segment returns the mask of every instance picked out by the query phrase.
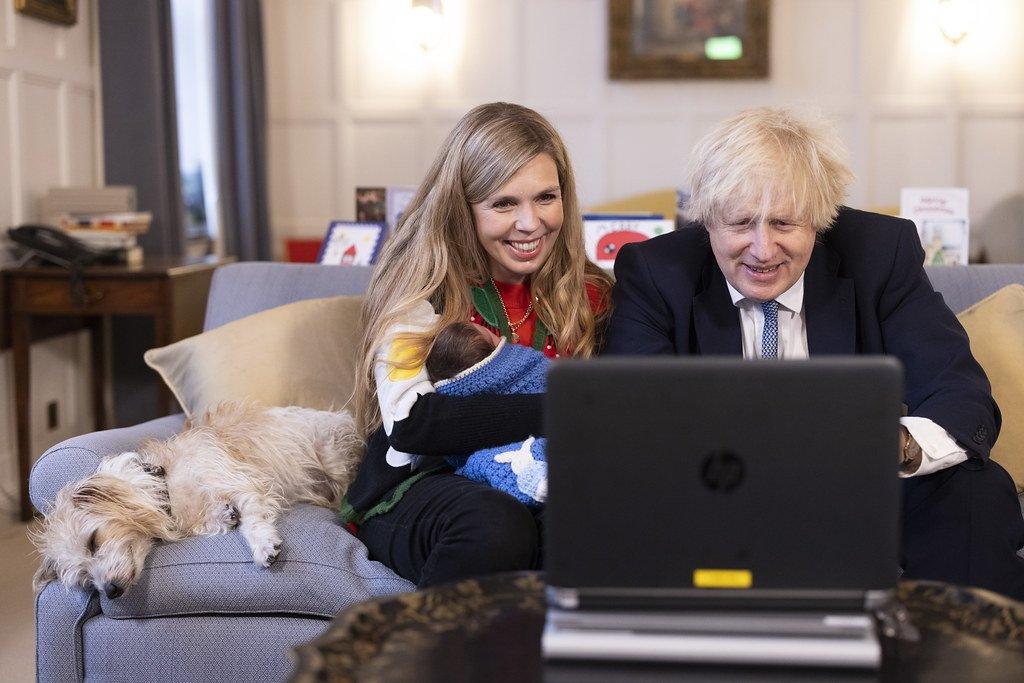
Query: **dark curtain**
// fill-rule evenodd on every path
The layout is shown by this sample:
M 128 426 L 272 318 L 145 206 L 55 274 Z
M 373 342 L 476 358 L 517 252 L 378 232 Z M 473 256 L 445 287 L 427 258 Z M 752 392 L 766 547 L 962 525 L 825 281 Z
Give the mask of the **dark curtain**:
M 216 123 L 218 143 L 218 180 L 221 205 L 221 236 L 225 254 L 235 256 L 242 261 L 271 259 L 272 251 L 268 212 L 266 171 L 267 123 L 261 6 L 260 0 L 214 0 L 214 46 L 216 109 Z
M 131 185 L 137 189 L 138 209 L 153 213 L 151 229 L 139 239 L 146 256 L 176 256 L 184 253 L 183 208 L 179 166 L 170 0 L 102 0 L 98 6 L 105 177 L 106 185 Z
M 109 185 L 130 185 L 136 187 L 138 208 L 153 213 L 152 228 L 138 239 L 147 258 L 183 255 L 185 246 L 176 113 L 170 0 L 100 0 L 98 7 L 105 183 Z M 155 390 L 161 379 L 144 365 L 142 354 L 154 344 L 152 319 L 119 315 L 112 320 L 112 370 L 117 425 L 131 425 L 159 416 Z

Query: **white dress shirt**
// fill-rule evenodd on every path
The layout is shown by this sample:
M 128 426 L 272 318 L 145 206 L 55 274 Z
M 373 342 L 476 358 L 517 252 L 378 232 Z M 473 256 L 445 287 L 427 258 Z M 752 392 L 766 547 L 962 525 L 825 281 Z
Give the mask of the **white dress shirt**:
M 968 459 L 967 453 L 943 428 L 927 418 L 915 417 L 903 417 L 900 421 L 920 446 L 923 456 L 919 468 L 913 472 L 901 472 L 899 476 L 904 477 L 925 475 L 960 463 Z M 800 278 L 791 288 L 775 299 L 778 303 L 778 339 L 777 356 L 781 359 L 805 359 L 809 357 L 804 307 L 804 278 L 802 274 Z M 745 297 L 726 281 L 730 296 L 739 313 L 741 328 L 743 358 L 748 359 L 761 359 L 761 343 L 764 325 L 764 317 L 760 303 Z

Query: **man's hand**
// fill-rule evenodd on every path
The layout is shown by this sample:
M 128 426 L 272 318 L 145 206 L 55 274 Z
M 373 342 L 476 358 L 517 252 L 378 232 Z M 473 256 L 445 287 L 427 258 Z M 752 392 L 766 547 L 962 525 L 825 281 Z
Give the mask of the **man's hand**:
M 911 474 L 917 471 L 920 467 L 922 462 L 923 456 L 921 447 L 911 435 L 905 426 L 900 425 L 900 444 L 899 461 L 900 471 L 905 474 Z

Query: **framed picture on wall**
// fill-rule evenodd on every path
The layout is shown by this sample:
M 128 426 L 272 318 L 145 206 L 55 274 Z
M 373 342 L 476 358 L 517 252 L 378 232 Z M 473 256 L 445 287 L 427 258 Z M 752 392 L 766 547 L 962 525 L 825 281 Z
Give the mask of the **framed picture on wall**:
M 73 25 L 77 22 L 77 0 L 13 0 L 15 9 L 23 14 L 55 23 Z
M 719 79 L 766 78 L 768 74 L 769 0 L 609 0 L 609 73 L 612 80 L 665 79 Z

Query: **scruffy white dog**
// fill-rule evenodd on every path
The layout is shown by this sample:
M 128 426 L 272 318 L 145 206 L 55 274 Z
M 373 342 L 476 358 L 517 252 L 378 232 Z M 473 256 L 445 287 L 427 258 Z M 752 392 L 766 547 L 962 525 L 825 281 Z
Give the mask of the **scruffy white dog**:
M 191 536 L 223 533 L 237 528 L 249 546 L 256 564 L 268 568 L 278 556 L 282 542 L 275 525 L 283 509 L 298 502 L 336 508 L 355 472 L 363 447 L 348 411 L 327 412 L 295 407 L 266 408 L 224 403 L 193 422 L 184 432 L 165 441 L 149 441 L 137 451 L 104 458 L 93 475 L 62 488 L 34 541 L 43 559 L 33 581 L 37 591 L 56 578 L 66 586 L 95 587 L 111 599 L 119 596 L 134 583 L 155 540 L 172 541 Z

